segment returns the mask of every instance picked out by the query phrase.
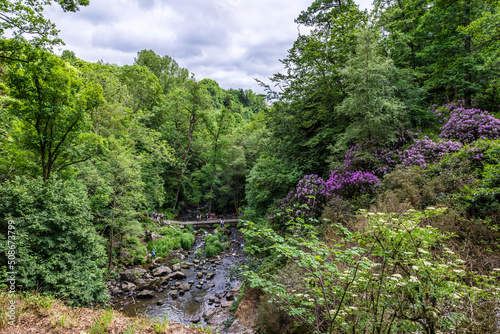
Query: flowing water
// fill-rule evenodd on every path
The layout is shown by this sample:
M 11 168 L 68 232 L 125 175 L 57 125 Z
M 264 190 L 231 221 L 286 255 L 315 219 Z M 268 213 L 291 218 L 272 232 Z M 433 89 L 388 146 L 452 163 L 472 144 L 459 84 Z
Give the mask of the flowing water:
M 201 325 L 207 325 L 203 317 L 203 313 L 211 309 L 220 308 L 220 304 L 213 303 L 214 297 L 220 297 L 221 301 L 227 303 L 225 296 L 236 289 L 240 283 L 237 279 L 230 277 L 230 269 L 241 266 L 245 259 L 243 251 L 243 238 L 234 225 L 227 228 L 231 233 L 228 237 L 231 246 L 217 257 L 204 259 L 204 238 L 209 233 L 213 233 L 214 229 L 197 229 L 197 235 L 195 243 L 191 251 L 183 253 L 185 257 L 180 263 L 194 263 L 199 259 L 198 268 L 193 266 L 188 269 L 180 269 L 188 277 L 181 280 L 172 280 L 163 284 L 161 290 L 155 292 L 155 299 L 139 299 L 127 294 L 121 295 L 114 299 L 115 307 L 121 309 L 125 314 L 132 316 L 143 314 L 150 318 L 158 318 L 184 324 L 190 324 L 192 320 L 198 318 Z M 170 297 L 169 293 L 177 282 L 186 283 L 191 281 L 195 282 L 189 291 L 177 298 Z M 173 260 L 179 256 L 174 256 L 160 260 L 163 264 L 172 268 Z M 209 281 L 205 274 L 201 279 L 197 277 L 197 271 L 217 274 Z M 197 249 L 201 249 L 203 256 L 197 259 L 195 255 Z M 206 281 L 199 290 L 196 285 L 202 280 Z M 151 263 L 142 266 L 142 268 L 148 269 Z

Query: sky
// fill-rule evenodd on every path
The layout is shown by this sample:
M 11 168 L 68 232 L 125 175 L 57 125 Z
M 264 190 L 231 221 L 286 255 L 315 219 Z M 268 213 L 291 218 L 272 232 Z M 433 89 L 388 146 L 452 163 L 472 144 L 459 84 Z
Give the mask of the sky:
M 90 0 L 90 5 L 82 8 L 76 13 L 65 13 L 57 6 L 48 7 L 46 14 L 49 19 L 54 22 L 65 45 L 54 51 L 59 54 L 64 50 L 72 50 L 78 58 L 91 62 L 103 61 L 107 63 L 120 65 L 133 64 L 138 51 L 149 49 L 162 56 L 167 55 L 175 59 L 180 65 L 196 75 L 197 80 L 208 78 L 216 80 L 223 89 L 236 88 L 250 89 L 261 94 L 263 90 L 254 79 L 268 82 L 269 77 L 284 69 L 278 59 L 284 59 L 289 49 L 298 36 L 298 27 L 293 20 L 311 4 L 313 0 Z M 362 9 L 370 7 L 371 0 L 356 0 Z

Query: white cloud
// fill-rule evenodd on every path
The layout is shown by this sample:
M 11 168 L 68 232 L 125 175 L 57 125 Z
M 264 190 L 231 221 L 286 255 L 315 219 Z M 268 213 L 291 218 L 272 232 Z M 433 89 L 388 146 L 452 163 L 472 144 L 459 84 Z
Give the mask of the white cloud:
M 170 55 L 181 65 L 197 75 L 198 79 L 207 78 L 215 79 L 223 88 L 250 88 L 256 91 L 262 91 L 254 80 L 256 78 L 263 80 L 282 69 L 279 59 L 286 57 L 286 53 L 297 37 L 297 27 L 293 20 L 311 4 L 311 0 L 142 0 L 90 0 L 90 5 L 75 13 L 64 13 L 56 6 L 47 9 L 47 15 L 61 31 L 60 36 L 67 44 L 60 49 L 68 49 L 74 51 L 77 57 L 92 62 L 100 60 L 121 65 L 133 63 L 138 51 L 149 48 L 160 55 Z M 367 7 L 366 2 L 360 4 L 362 8 Z

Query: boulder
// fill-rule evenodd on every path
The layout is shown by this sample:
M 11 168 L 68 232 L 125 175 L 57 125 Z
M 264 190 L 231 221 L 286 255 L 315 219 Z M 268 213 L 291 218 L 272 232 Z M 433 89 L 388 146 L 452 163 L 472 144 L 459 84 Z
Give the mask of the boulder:
M 214 309 L 210 309 L 206 311 L 203 314 L 203 318 L 205 319 L 209 319 L 213 317 L 216 312 L 216 310 Z
M 119 287 L 113 287 L 111 291 L 111 295 L 117 295 L 123 292 L 122 291 Z
M 168 275 L 167 276 L 168 279 L 183 279 L 187 278 L 186 274 L 185 274 L 180 271 L 176 271 Z
M 153 279 L 139 279 L 135 281 L 136 286 L 136 290 L 140 291 L 148 289 L 151 290 L 155 289 L 164 282 L 161 278 L 155 278 Z
M 215 276 L 215 273 L 211 272 L 212 273 L 208 273 L 206 278 L 209 280 L 214 278 L 213 277 Z
M 197 278 L 202 278 L 203 277 L 203 273 L 201 272 L 197 272 L 197 274 L 196 272 Z
M 186 283 L 182 283 L 179 287 L 179 289 L 184 291 L 186 292 L 190 290 L 191 288 L 191 284 Z
M 152 299 L 154 296 L 154 292 L 150 290 L 144 290 L 140 292 L 135 296 L 139 299 Z
M 224 308 L 229 308 L 232 304 L 232 302 L 228 301 L 229 302 L 225 302 L 221 303 L 221 307 Z
M 174 299 L 178 297 L 179 295 L 178 291 L 176 290 L 172 290 L 167 294 Z
M 124 250 L 122 250 L 119 255 L 119 259 L 123 259 L 128 260 L 130 257 L 130 253 Z
M 128 282 L 123 282 L 122 285 L 122 290 L 126 292 L 132 291 L 136 289 L 136 285 L 132 283 Z
M 193 323 L 197 323 L 201 321 L 201 317 L 200 316 L 196 316 L 191 319 L 189 320 Z
M 173 263 L 172 269 L 174 272 L 182 270 L 181 269 L 181 265 L 178 263 L 174 264 Z
M 172 273 L 172 270 L 168 267 L 164 266 L 160 266 L 152 271 L 153 276 L 162 276 L 167 275 Z
M 149 230 L 147 230 L 145 236 L 146 241 L 153 241 L 153 242 L 159 239 L 165 238 L 166 237 L 157 234 Z
M 122 281 L 126 281 L 136 283 L 134 282 L 147 272 L 145 269 L 139 268 L 131 268 L 133 269 L 124 270 L 126 271 L 120 273 L 120 278 Z

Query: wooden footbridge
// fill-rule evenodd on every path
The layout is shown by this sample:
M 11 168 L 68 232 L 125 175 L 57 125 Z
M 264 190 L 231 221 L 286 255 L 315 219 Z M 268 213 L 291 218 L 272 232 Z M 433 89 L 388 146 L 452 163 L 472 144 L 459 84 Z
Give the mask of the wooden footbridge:
M 163 220 L 163 223 L 167 225 L 173 224 L 184 225 L 203 225 L 220 224 L 220 219 L 208 219 L 210 220 L 190 221 L 179 221 L 167 220 Z M 225 224 L 236 223 L 237 223 L 241 220 L 237 218 L 235 219 L 224 219 Z

